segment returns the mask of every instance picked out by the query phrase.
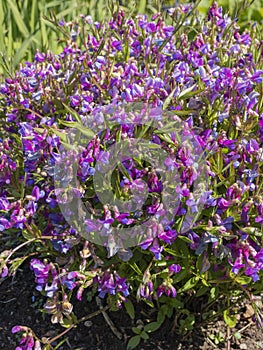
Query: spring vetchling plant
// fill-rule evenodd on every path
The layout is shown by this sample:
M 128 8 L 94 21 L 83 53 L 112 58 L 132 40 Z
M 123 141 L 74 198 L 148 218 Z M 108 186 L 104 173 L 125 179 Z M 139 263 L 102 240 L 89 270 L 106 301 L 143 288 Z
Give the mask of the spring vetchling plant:
M 0 194 L 0 225 L 1 239 L 12 241 L 11 245 L 0 253 L 0 275 L 2 279 L 15 273 L 18 267 L 27 259 L 35 276 L 36 289 L 45 297 L 44 312 L 51 315 L 51 321 L 70 329 L 81 322 L 74 313 L 73 299 L 82 303 L 93 302 L 96 295 L 105 301 L 105 309 L 116 310 L 125 307 L 130 316 L 134 319 L 134 302 L 144 301 L 158 311 L 156 321 L 133 329 L 135 336 L 130 339 L 127 348 L 134 348 L 153 331 L 158 329 L 167 317 L 172 317 L 174 309 L 180 316 L 179 331 L 183 334 L 194 328 L 195 316 L 186 306 L 190 299 L 207 298 L 207 306 L 203 313 L 204 322 L 213 316 L 210 306 L 218 300 L 224 300 L 224 307 L 218 311 L 229 327 L 235 326 L 234 301 L 246 297 L 255 309 L 256 321 L 261 327 L 263 323 L 262 309 L 253 299 L 263 291 L 263 250 L 262 237 L 263 215 L 262 178 L 263 155 L 262 70 L 262 41 L 256 23 L 241 33 L 235 19 L 228 18 L 214 2 L 205 21 L 200 20 L 193 5 L 181 5 L 168 11 L 166 18 L 159 13 L 148 19 L 144 15 L 130 16 L 122 11 L 112 12 L 112 19 L 107 23 L 93 22 L 91 17 L 84 15 L 72 22 L 59 21 L 58 25 L 67 40 L 63 52 L 57 55 L 50 52 L 37 52 L 33 62 L 27 62 L 1 85 Z M 176 207 L 167 220 L 170 203 L 165 203 L 163 193 L 165 182 L 158 170 L 138 154 L 122 160 L 113 170 L 110 187 L 114 197 L 125 202 L 131 198 L 134 190 L 141 191 L 144 182 L 148 195 L 140 209 L 121 212 L 116 205 L 102 203 L 93 182 L 99 164 L 105 165 L 112 163 L 107 152 L 113 145 L 141 138 L 149 149 L 162 148 L 166 155 L 162 165 L 166 171 L 176 175 L 170 179 L 170 188 Z M 91 240 L 84 237 L 60 209 L 75 197 L 84 204 L 92 218 L 84 220 L 85 228 Z M 11 330 L 22 335 L 18 349 L 53 349 L 52 343 L 58 338 L 42 340 L 25 325 L 17 325 Z M 68 128 L 76 130 L 79 137 L 89 137 L 87 144 L 82 142 L 77 156 L 67 135 Z M 111 237 L 111 233 L 129 228 L 139 244 L 127 246 L 122 238 Z M 206 169 L 205 188 L 197 199 L 195 185 L 201 173 L 197 164 L 202 159 Z M 57 187 L 55 182 L 57 174 L 64 189 Z M 146 234 L 140 236 L 140 227 L 147 227 Z M 59 173 L 60 164 L 64 165 L 64 172 Z M 76 222 L 81 217 L 74 212 Z M 203 150 L 196 157 L 196 149 Z M 83 297 L 85 289 L 90 297 Z M 147 123 L 142 122 L 147 113 Z M 75 159 L 75 169 L 70 159 Z M 192 141 L 192 147 L 185 140 Z

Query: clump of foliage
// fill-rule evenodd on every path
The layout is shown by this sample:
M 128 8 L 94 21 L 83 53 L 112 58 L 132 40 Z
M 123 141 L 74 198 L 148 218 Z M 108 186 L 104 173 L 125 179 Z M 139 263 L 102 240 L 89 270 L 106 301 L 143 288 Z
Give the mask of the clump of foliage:
M 66 38 L 64 50 L 59 54 L 37 52 L 33 62 L 27 62 L 1 85 L 0 194 L 0 236 L 12 239 L 14 245 L 0 253 L 0 274 L 2 278 L 14 273 L 28 257 L 35 276 L 36 288 L 46 299 L 44 311 L 51 315 L 51 321 L 70 329 L 80 322 L 75 315 L 72 300 L 76 298 L 81 303 L 91 302 L 83 299 L 83 291 L 87 289 L 90 301 L 97 295 L 106 300 L 106 308 L 113 310 L 123 307 L 134 318 L 134 301 L 144 301 L 159 312 L 156 321 L 134 329 L 136 335 L 129 340 L 128 348 L 134 348 L 153 331 L 158 329 L 167 317 L 172 317 L 174 311 L 180 314 L 179 331 L 184 334 L 194 327 L 196 317 L 187 308 L 187 300 L 206 296 L 208 300 L 202 319 L 207 320 L 213 316 L 210 306 L 220 299 L 224 301 L 224 307 L 218 311 L 230 328 L 236 324 L 232 299 L 247 298 L 255 309 L 258 323 L 262 325 L 263 317 L 253 298 L 263 290 L 263 248 L 262 235 L 263 213 L 262 170 L 263 165 L 262 62 L 262 44 L 257 38 L 257 25 L 253 25 L 245 31 L 240 31 L 235 19 L 229 18 L 215 2 L 209 10 L 205 21 L 200 20 L 193 5 L 180 6 L 168 11 L 167 24 L 159 12 L 150 19 L 142 15 L 132 17 L 122 11 L 112 11 L 112 19 L 107 23 L 93 22 L 91 16 L 83 16 L 72 22 L 61 21 L 58 25 Z M 106 154 L 112 145 L 132 139 L 143 139 L 149 149 L 162 148 L 166 155 L 163 165 L 168 173 L 176 174 L 170 180 L 172 195 L 177 205 L 168 221 L 169 207 L 162 197 L 165 182 L 156 169 L 144 159 L 129 157 L 114 170 L 111 186 L 116 198 L 124 201 L 132 197 L 135 188 L 140 192 L 142 181 L 146 184 L 148 196 L 140 210 L 122 212 L 114 205 L 102 205 L 93 182 L 97 164 L 111 164 Z M 92 214 L 92 220 L 86 217 L 85 228 L 91 240 L 86 240 L 76 226 L 62 214 L 61 208 L 71 202 L 74 196 L 84 203 Z M 112 240 L 111 231 L 131 228 L 134 235 L 140 235 L 140 227 L 149 221 L 146 236 L 139 237 L 137 246 L 128 246 L 121 240 Z M 41 349 L 41 341 L 27 326 L 15 326 L 13 332 L 22 332 L 21 344 L 17 349 Z M 88 143 L 80 145 L 80 153 L 76 156 L 67 137 L 68 128 L 90 138 Z M 197 166 L 201 160 L 205 163 L 207 188 L 197 198 L 194 186 L 203 170 Z M 67 190 L 60 189 L 55 184 L 58 164 L 66 164 L 60 178 Z M 52 339 L 45 339 L 44 349 L 52 349 Z M 77 170 L 68 161 L 72 155 L 77 163 Z M 190 137 L 192 141 L 192 148 L 184 141 Z M 77 179 L 75 188 L 71 185 L 73 177 Z M 139 112 L 134 113 L 134 106 L 140 105 Z M 143 123 L 143 115 L 148 114 L 147 123 Z

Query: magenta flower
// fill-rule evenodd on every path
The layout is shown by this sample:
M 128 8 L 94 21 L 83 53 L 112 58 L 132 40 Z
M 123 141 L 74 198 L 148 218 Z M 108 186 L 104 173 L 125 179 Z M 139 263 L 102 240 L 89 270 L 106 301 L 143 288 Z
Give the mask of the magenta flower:
M 41 346 L 39 340 L 35 341 L 33 336 L 29 328 L 28 327 L 20 326 L 14 326 L 12 329 L 12 333 L 14 333 L 23 332 L 21 338 L 19 346 L 14 349 L 16 350 L 41 350 Z
M 177 294 L 175 287 L 171 284 L 170 283 L 166 283 L 164 282 L 163 284 L 157 287 L 156 293 L 159 299 L 163 294 L 166 294 L 166 296 L 175 298 Z

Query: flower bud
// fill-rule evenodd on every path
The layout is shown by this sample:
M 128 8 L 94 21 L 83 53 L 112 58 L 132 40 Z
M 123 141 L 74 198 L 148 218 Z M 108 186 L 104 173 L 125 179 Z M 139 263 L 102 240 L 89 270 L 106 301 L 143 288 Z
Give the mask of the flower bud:
M 70 302 L 66 301 L 62 303 L 62 311 L 65 315 L 69 315 L 72 311 L 73 310 L 73 306 Z
M 49 314 L 53 314 L 57 312 L 57 304 L 53 301 L 48 301 L 44 306 L 45 311 Z
M 55 314 L 51 317 L 51 321 L 53 325 L 54 324 L 60 323 L 64 320 L 63 319 L 62 313 L 59 312 Z

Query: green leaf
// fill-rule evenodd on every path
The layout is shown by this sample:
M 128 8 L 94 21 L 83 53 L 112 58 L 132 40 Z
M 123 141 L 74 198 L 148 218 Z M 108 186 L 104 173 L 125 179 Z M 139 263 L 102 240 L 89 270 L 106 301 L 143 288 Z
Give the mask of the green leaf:
M 229 314 L 229 310 L 224 310 L 223 315 L 224 320 L 227 326 L 231 328 L 235 327 L 237 320 L 236 321 L 236 316 L 234 315 L 230 316 Z
M 5 47 L 4 38 L 5 29 L 4 20 L 4 13 L 2 1 L 0 1 L 0 28 L 2 35 L 0 37 L 0 51 L 3 52 L 4 52 Z
M 252 278 L 248 276 L 239 276 L 235 278 L 235 281 L 240 284 L 242 285 L 246 285 L 250 283 L 252 280 Z
M 37 20 L 37 8 L 38 10 L 37 2 L 39 1 L 35 0 L 32 0 L 31 7 L 30 21 L 30 25 L 31 33 L 34 32 Z
M 149 335 L 144 331 L 142 331 L 141 335 L 140 335 L 142 339 L 147 340 L 149 339 Z
M 169 105 L 174 97 L 174 94 L 177 88 L 177 85 L 171 92 L 166 99 L 163 104 L 163 110 L 166 110 Z
M 34 238 L 36 237 L 32 234 L 33 233 L 26 231 L 28 230 L 23 230 L 22 233 L 23 237 L 28 241 Z
M 178 98 L 178 100 L 182 99 L 186 99 L 190 97 L 194 96 L 203 91 L 201 89 L 197 90 L 193 90 L 196 88 L 196 85 L 194 85 L 184 90 L 179 94 L 177 98 Z
M 191 289 L 198 283 L 199 279 L 199 277 L 197 276 L 193 276 L 195 277 L 190 278 L 184 285 L 183 287 L 179 289 L 178 293 L 180 293 Z
M 178 299 L 177 298 L 173 298 L 170 302 L 173 308 L 177 308 L 175 309 L 179 310 L 183 309 L 184 305 L 184 303 Z M 171 307 L 170 309 L 172 309 Z M 169 311 L 168 312 L 169 314 Z
M 88 128 L 83 126 L 76 122 L 72 122 L 61 120 L 59 120 L 60 124 L 71 128 L 76 129 L 86 136 L 90 139 L 95 135 L 93 131 L 92 130 Z
M 174 121 L 175 122 L 170 122 L 166 124 L 163 128 L 159 128 L 159 129 L 154 131 L 154 133 L 158 134 L 167 133 L 173 132 L 178 129 L 178 122 Z
M 129 265 L 138 275 L 143 275 L 142 271 L 139 269 L 138 265 L 134 262 L 130 262 Z
M 168 305 L 164 304 L 166 305 L 162 305 L 159 311 L 158 310 L 157 321 L 160 325 L 161 324 L 163 323 L 167 314 L 168 309 Z
M 145 331 L 150 333 L 155 331 L 160 328 L 161 324 L 162 323 L 156 322 L 152 322 L 148 324 L 144 327 L 144 331 Z
M 126 310 L 131 319 L 134 319 L 135 317 L 134 305 L 133 304 L 130 299 L 126 299 L 126 302 L 124 304 Z
M 179 238 L 185 242 L 188 243 L 193 244 L 194 242 L 192 240 L 185 236 L 178 235 L 178 239 Z
M 82 125 L 82 121 L 81 118 L 77 112 L 73 109 L 67 105 L 65 103 L 61 102 L 64 107 L 71 115 L 75 117 L 78 122 Z
M 51 130 L 55 135 L 59 136 L 60 140 L 64 142 L 66 142 L 67 138 L 66 135 L 67 134 L 57 129 L 50 127 L 49 130 Z
M 146 142 L 148 143 L 144 142 L 140 142 L 139 146 L 144 146 L 148 148 L 149 149 L 160 149 L 160 145 L 157 144 L 152 142 Z
M 136 334 L 138 335 L 141 334 L 141 329 L 137 327 L 132 327 L 132 331 Z
M 182 254 L 180 255 L 186 259 L 185 264 L 190 263 L 186 261 L 190 259 L 189 258 L 190 253 L 188 247 L 186 243 L 183 239 L 179 239 L 175 241 L 175 249 L 176 249 Z
M 165 251 L 166 252 L 171 255 L 174 256 L 178 256 L 178 252 L 175 251 L 175 250 L 168 248 L 165 247 L 164 249 Z
M 188 330 L 194 329 L 193 328 L 194 323 L 195 325 L 195 316 L 193 314 L 189 314 L 184 321 L 184 327 Z
M 161 267 L 165 267 L 168 266 L 169 262 L 167 261 L 157 261 L 155 264 L 155 266 Z
M 182 116 L 190 115 L 191 114 L 196 113 L 196 111 L 194 110 L 190 110 L 190 109 L 188 110 L 173 110 L 173 112 L 175 115 Z
M 205 294 L 209 291 L 209 287 L 207 287 L 203 285 L 203 286 L 200 287 L 195 296 L 198 297 L 199 297 Z
M 210 298 L 208 298 L 212 300 L 218 297 L 218 289 L 216 287 L 212 287 L 210 290 Z
M 64 319 L 60 322 L 61 326 L 65 327 L 63 328 L 67 328 L 71 327 L 72 323 L 72 321 L 71 320 L 67 318 L 62 318 Z
M 173 283 L 177 283 L 181 281 L 188 276 L 189 271 L 186 269 L 182 269 L 180 272 L 175 275 L 175 277 L 173 277 Z
M 49 345 L 45 345 L 43 349 L 44 350 L 51 350 L 51 347 Z
M 9 271 L 10 275 L 12 275 L 16 272 L 20 265 L 22 265 L 22 264 L 27 258 L 27 256 L 25 256 L 21 258 L 15 258 L 15 259 L 11 261 L 11 265 Z
M 174 146 L 174 142 L 173 142 L 168 134 L 161 134 L 163 133 L 159 134 L 157 131 L 154 133 L 158 133 L 159 138 L 161 139 L 169 144 L 170 144 Z
M 139 344 L 141 340 L 141 339 L 140 335 L 137 335 L 131 338 L 130 339 L 127 345 L 127 350 L 132 350 L 136 348 Z
M 154 304 L 151 300 L 145 299 L 144 298 L 144 302 L 149 306 L 152 308 L 154 308 Z

